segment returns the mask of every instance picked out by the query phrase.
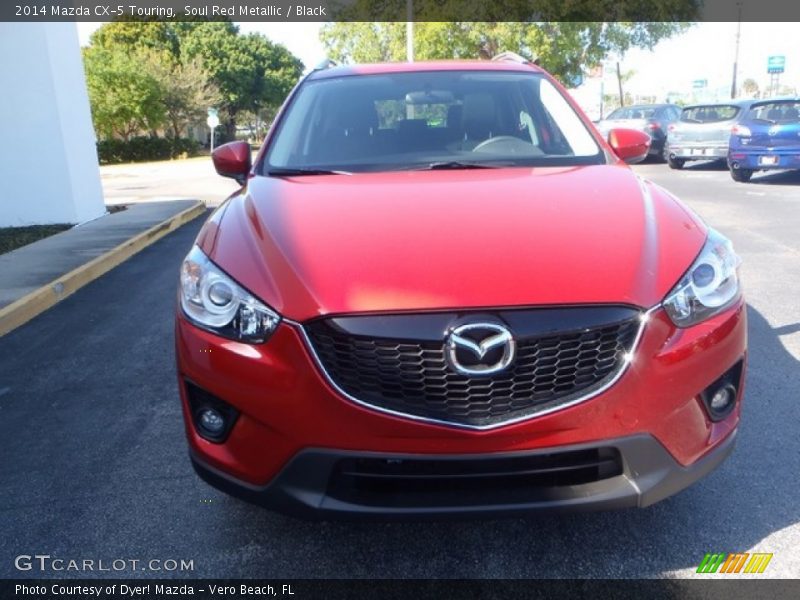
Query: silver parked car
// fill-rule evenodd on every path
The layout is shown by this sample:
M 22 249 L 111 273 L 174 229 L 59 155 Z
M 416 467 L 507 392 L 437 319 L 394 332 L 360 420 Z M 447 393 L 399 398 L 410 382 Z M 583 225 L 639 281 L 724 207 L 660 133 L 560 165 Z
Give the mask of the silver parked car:
M 666 151 L 665 152 L 669 166 L 674 169 L 681 169 L 688 160 L 726 160 L 731 129 L 748 110 L 753 100 L 692 105 L 684 108 L 679 119 L 668 128 Z
M 651 138 L 651 144 L 649 150 L 649 155 L 661 159 L 666 158 L 665 147 L 668 127 L 678 119 L 681 111 L 680 107 L 672 104 L 644 104 L 618 108 L 606 117 L 595 124 L 602 135 L 606 137 L 611 129 L 618 128 L 626 128 L 642 130 L 649 134 Z

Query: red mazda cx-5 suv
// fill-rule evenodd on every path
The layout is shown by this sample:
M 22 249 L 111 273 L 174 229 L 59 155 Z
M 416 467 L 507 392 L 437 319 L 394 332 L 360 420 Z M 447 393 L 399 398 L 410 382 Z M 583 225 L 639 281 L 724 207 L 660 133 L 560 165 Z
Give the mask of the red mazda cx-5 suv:
M 221 145 L 212 156 L 217 171 L 243 185 L 211 215 L 181 267 L 176 329 L 177 370 L 192 464 L 206 482 L 280 511 L 306 516 L 393 516 L 478 515 L 532 511 L 647 506 L 681 490 L 719 465 L 733 449 L 740 412 L 746 356 L 746 317 L 732 245 L 665 190 L 639 177 L 626 165 L 647 155 L 649 139 L 643 132 L 615 129 L 604 140 L 560 85 L 539 67 L 507 56 L 499 60 L 321 67 L 306 76 L 288 97 L 254 163 L 246 143 Z

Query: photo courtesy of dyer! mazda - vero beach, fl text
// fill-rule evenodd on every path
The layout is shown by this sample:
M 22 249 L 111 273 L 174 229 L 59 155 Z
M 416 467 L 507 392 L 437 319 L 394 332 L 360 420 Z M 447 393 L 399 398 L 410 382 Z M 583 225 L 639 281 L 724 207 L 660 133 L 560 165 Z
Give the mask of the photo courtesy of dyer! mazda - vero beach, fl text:
M 215 169 L 242 186 L 209 217 L 180 269 L 176 325 L 177 371 L 191 461 L 197 473 L 212 485 L 272 509 L 309 518 L 470 516 L 648 506 L 682 490 L 720 465 L 733 449 L 740 417 L 747 356 L 745 307 L 738 275 L 740 260 L 725 235 L 706 224 L 669 192 L 637 176 L 628 165 L 649 155 L 651 137 L 642 130 L 612 128 L 603 137 L 556 80 L 537 66 L 506 52 L 493 60 L 339 66 L 326 62 L 303 79 L 289 96 L 254 161 L 248 144 L 234 141 L 213 151 Z

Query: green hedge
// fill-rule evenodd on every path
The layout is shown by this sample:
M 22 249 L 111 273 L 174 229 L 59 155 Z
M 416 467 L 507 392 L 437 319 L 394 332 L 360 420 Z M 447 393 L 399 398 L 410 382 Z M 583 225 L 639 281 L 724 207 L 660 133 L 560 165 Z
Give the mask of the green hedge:
M 187 156 L 193 156 L 198 154 L 200 150 L 200 144 L 194 140 L 183 138 L 161 138 L 143 136 L 131 138 L 127 141 L 115 139 L 99 141 L 97 145 L 98 156 L 100 164 L 112 164 L 128 162 L 167 160 Z

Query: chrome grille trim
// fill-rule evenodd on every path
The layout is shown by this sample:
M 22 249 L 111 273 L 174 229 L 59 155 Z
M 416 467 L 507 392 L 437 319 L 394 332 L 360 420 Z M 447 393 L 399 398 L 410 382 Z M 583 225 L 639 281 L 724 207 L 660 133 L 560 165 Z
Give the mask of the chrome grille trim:
M 630 349 L 630 360 L 624 361 L 614 374 L 601 386 L 584 395 L 580 396 L 558 405 L 545 408 L 489 424 L 481 425 L 462 423 L 401 412 L 364 401 L 352 395 L 342 388 L 329 374 L 315 348 L 303 324 L 289 319 L 284 319 L 285 323 L 296 328 L 302 336 L 306 348 L 310 354 L 316 366 L 328 384 L 341 396 L 359 406 L 373 411 L 403 419 L 451 428 L 478 431 L 487 431 L 533 419 L 583 403 L 605 392 L 618 382 L 628 369 L 635 358 L 642 336 L 652 314 L 662 307 L 660 303 L 640 313 L 640 323 Z

